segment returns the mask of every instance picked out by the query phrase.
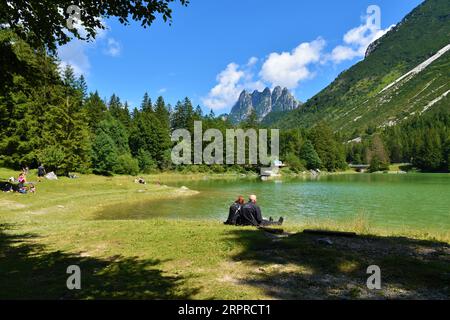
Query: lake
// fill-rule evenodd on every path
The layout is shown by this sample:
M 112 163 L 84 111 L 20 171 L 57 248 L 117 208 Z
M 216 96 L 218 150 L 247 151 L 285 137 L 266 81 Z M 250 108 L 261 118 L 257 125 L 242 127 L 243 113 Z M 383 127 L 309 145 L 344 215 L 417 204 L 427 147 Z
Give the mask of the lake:
M 99 213 L 99 219 L 149 219 L 159 217 L 179 219 L 207 219 L 221 221 L 226 220 L 229 204 L 240 195 L 256 194 L 264 216 L 273 216 L 276 220 L 280 216 L 285 217 L 287 223 L 291 222 L 296 223 L 314 220 L 348 221 L 362 215 L 370 224 L 370 226 L 394 229 L 411 229 L 425 231 L 443 231 L 450 230 L 450 174 L 350 174 L 348 175 L 327 175 L 316 178 L 307 178 L 285 179 L 278 181 L 261 181 L 257 179 L 185 181 L 167 183 L 172 186 L 185 186 L 193 190 L 197 190 L 201 193 L 196 196 L 165 201 L 144 202 L 131 205 L 125 204 L 108 208 Z

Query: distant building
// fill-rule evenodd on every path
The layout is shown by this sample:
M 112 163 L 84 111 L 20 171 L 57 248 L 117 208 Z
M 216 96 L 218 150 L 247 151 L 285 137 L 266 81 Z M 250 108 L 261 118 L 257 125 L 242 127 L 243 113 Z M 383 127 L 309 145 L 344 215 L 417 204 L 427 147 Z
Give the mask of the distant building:
M 275 177 L 280 176 L 280 168 L 285 167 L 285 165 L 279 160 L 275 160 L 271 163 L 273 164 L 269 167 L 261 168 L 261 169 L 260 173 L 261 177 Z

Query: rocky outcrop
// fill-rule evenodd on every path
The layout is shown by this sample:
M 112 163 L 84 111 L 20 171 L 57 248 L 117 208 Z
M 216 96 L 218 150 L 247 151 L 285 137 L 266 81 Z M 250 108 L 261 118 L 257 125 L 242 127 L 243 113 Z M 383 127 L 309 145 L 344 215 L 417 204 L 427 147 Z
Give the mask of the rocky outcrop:
M 230 113 L 229 118 L 233 123 L 238 123 L 246 120 L 253 111 L 256 115 L 258 121 L 261 121 L 272 112 L 286 112 L 297 108 L 300 104 L 292 95 L 287 88 L 282 89 L 282 88 L 278 86 L 272 91 L 268 88 L 261 92 L 256 90 L 251 94 L 244 90 L 241 94 L 237 102 Z

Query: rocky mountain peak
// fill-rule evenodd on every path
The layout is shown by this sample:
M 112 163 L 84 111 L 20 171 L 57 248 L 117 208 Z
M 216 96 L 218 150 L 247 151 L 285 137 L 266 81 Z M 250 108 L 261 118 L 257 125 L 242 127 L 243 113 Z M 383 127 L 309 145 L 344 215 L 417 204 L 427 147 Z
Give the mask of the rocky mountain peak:
M 229 116 L 230 120 L 234 123 L 238 123 L 246 120 L 253 110 L 255 112 L 259 121 L 261 121 L 268 115 L 273 112 L 286 112 L 297 108 L 300 104 L 292 95 L 287 88 L 282 88 L 278 86 L 271 90 L 270 88 L 266 88 L 261 92 L 256 90 L 251 94 L 244 90 L 240 95 Z

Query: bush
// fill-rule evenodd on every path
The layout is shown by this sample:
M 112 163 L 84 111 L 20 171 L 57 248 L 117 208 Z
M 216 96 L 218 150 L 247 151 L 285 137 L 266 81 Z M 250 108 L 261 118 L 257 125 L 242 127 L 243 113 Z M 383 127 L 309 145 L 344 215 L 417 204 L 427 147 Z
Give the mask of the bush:
M 291 170 L 297 173 L 305 170 L 305 166 L 304 162 L 299 159 L 295 154 L 291 153 L 290 153 L 286 155 L 285 160 L 285 161 L 289 166 Z
M 244 167 L 237 165 L 232 165 L 227 167 L 227 172 L 231 173 L 246 174 L 246 171 Z
M 139 172 L 139 165 L 138 160 L 133 158 L 130 154 L 125 154 L 118 157 L 118 163 L 114 171 L 114 172 L 118 174 L 137 175 Z
M 370 162 L 369 172 L 374 173 L 372 172 L 384 171 L 389 170 L 389 164 L 385 163 L 380 160 L 378 156 L 373 156 Z
M 173 169 L 173 166 L 171 156 L 171 150 L 169 149 L 163 153 L 162 159 L 163 160 L 158 163 L 160 169 L 163 170 L 169 170 Z
M 225 172 L 226 170 L 226 169 L 223 165 L 219 165 L 215 164 L 211 166 L 210 167 L 211 172 L 220 174 Z

